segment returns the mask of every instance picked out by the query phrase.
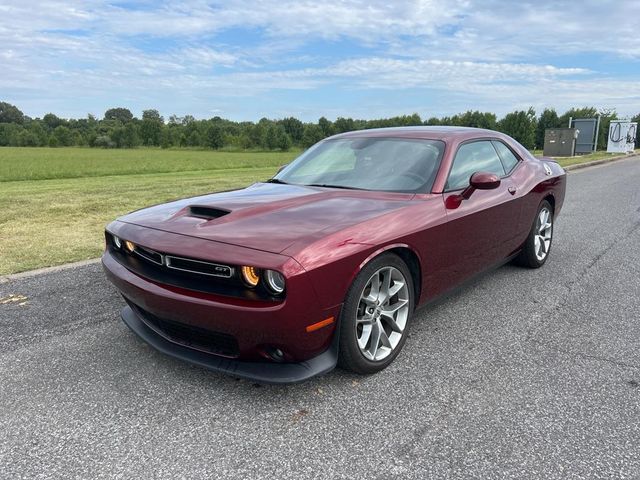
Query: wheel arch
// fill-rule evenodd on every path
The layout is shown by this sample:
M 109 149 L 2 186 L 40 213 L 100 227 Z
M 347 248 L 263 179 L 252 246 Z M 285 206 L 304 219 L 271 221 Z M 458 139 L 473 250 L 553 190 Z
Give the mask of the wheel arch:
M 553 194 L 552 193 L 548 193 L 543 199 L 543 201 L 545 200 L 549 202 L 555 214 L 555 198 Z
M 388 253 L 393 253 L 400 257 L 407 266 L 412 277 L 414 292 L 415 304 L 417 305 L 420 301 L 422 290 L 422 263 L 420 258 L 416 251 L 408 245 L 403 243 L 397 243 L 388 245 L 377 250 L 368 256 L 359 266 L 356 275 L 371 261 L 383 254 Z

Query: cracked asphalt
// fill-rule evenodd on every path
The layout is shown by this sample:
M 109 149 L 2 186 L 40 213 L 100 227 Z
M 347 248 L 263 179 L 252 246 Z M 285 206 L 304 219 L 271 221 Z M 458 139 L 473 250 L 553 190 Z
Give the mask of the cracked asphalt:
M 362 377 L 338 371 L 300 385 L 260 387 L 184 364 L 153 351 L 134 336 L 118 318 L 122 302 L 97 264 L 0 282 L 0 299 L 20 298 L 0 303 L 0 478 L 485 478 L 640 478 L 640 159 L 635 158 L 570 173 L 565 207 L 557 222 L 551 257 L 543 269 L 532 271 L 508 265 L 488 274 L 460 292 L 418 312 L 406 348 L 392 366 L 378 375 Z

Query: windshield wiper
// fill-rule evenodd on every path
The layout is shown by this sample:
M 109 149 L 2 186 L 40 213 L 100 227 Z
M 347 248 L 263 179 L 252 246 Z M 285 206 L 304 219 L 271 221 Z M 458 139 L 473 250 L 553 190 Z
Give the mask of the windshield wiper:
M 361 190 L 366 190 L 366 189 L 349 186 L 340 185 L 324 184 L 306 184 L 305 186 L 319 187 L 330 188 L 342 189 Z
M 287 185 L 288 183 L 279 179 L 275 178 L 272 178 L 268 180 L 267 179 L 266 183 L 270 183 Z

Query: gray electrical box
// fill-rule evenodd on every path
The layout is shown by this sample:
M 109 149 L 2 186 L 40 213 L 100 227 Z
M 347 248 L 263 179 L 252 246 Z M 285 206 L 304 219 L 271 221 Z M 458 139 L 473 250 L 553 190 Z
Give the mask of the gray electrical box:
M 595 153 L 600 120 L 599 116 L 598 118 L 578 119 L 572 119 L 571 126 L 578 130 L 578 133 L 575 150 L 576 155 Z
M 577 135 L 576 128 L 553 128 L 553 129 L 545 129 L 544 148 L 543 152 L 545 156 L 556 157 L 567 157 L 574 156 L 575 152 L 576 140 Z

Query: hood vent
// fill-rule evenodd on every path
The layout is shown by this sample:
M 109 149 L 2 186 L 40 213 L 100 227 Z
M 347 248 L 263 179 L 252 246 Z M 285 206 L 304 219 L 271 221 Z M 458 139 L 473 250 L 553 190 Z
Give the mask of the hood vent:
M 227 215 L 231 211 L 205 206 L 189 206 L 189 216 L 200 218 L 208 220 L 215 219 Z

